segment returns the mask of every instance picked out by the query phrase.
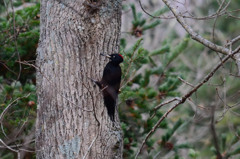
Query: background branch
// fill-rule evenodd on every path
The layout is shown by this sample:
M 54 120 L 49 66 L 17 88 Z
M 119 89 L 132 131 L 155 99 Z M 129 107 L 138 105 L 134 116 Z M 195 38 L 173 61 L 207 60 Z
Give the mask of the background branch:
M 137 159 L 137 158 L 141 151 L 144 145 L 148 139 L 156 130 L 162 122 L 168 115 L 170 113 L 176 108 L 180 105 L 184 103 L 185 103 L 186 99 L 187 99 L 194 93 L 204 84 L 209 81 L 209 80 L 216 72 L 226 61 L 237 53 L 239 52 L 240 48 L 239 46 L 234 52 L 229 54 L 223 58 L 221 62 L 217 65 L 215 67 L 205 78 L 190 91 L 179 100 L 179 102 L 178 102 L 163 115 L 149 132 L 146 136 L 141 145 L 139 149 L 136 154 L 135 159 Z M 175 100 L 170 100 L 170 102 L 174 101 Z M 156 107 L 159 108 L 161 107 Z
M 224 54 L 228 54 L 229 53 L 229 49 L 226 48 L 215 44 L 208 40 L 202 37 L 202 36 L 195 32 L 193 30 L 185 21 L 183 17 L 180 16 L 181 14 L 176 8 L 171 5 L 169 0 L 162 0 L 171 11 L 174 15 L 177 20 L 187 32 L 188 33 L 190 34 L 191 38 L 197 41 L 207 47 L 213 50 L 214 51 Z

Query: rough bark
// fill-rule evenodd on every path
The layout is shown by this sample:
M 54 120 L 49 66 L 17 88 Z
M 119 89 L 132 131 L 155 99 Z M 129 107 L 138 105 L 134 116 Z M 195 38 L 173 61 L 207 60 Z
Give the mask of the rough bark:
M 96 79 L 100 79 L 102 75 L 103 69 L 108 60 L 99 54 L 102 52 L 110 54 L 119 52 L 119 42 L 121 22 L 121 0 L 103 0 L 98 3 L 80 0 L 71 1 L 65 0 L 41 0 L 41 12 L 40 39 L 37 54 L 37 87 L 38 101 L 36 131 L 36 146 L 37 158 L 52 159 L 61 159 L 88 158 L 93 159 L 122 158 L 122 133 L 118 117 L 116 114 L 116 122 L 113 124 L 109 117 L 105 108 L 100 90 L 94 86 L 89 77 Z

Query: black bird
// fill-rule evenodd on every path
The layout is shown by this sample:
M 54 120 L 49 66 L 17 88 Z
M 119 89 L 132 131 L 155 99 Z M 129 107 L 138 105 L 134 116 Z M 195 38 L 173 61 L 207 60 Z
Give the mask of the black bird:
M 111 60 L 107 63 L 107 64 L 104 69 L 103 75 L 101 81 L 94 81 L 99 87 L 102 91 L 103 95 L 104 103 L 107 108 L 107 109 L 108 114 L 110 118 L 114 123 L 114 117 L 116 104 L 118 96 L 120 85 L 121 80 L 121 76 L 122 72 L 121 73 L 121 68 L 119 65 L 122 61 L 123 63 L 123 59 L 122 55 L 118 54 L 114 54 L 108 55 L 100 54 L 107 57 Z

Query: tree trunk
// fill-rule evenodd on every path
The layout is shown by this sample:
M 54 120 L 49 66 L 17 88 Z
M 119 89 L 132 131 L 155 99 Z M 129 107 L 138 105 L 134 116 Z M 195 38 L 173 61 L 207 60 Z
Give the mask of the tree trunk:
M 90 0 L 85 2 L 81 0 L 70 1 L 66 0 L 41 0 L 41 12 L 40 39 L 37 54 L 37 86 L 38 102 L 36 130 L 36 146 L 37 158 L 53 159 L 61 159 L 88 158 L 93 159 L 122 158 L 122 133 L 117 111 L 116 116 L 115 123 L 112 122 L 107 114 L 107 111 L 103 103 L 102 95 L 98 87 L 94 87 L 94 83 L 88 78 L 101 79 L 104 67 L 109 60 L 99 54 L 102 52 L 110 54 L 119 52 L 119 44 L 121 21 L 121 0 L 106 0 L 96 1 Z

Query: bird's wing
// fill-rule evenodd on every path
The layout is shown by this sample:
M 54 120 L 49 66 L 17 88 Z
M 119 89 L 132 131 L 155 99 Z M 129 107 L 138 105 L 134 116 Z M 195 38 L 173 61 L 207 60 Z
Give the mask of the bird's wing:
M 121 79 L 121 70 L 120 66 L 113 65 L 110 63 L 108 63 L 105 68 L 103 73 L 102 82 L 105 85 L 110 85 L 114 87 L 118 87 L 119 90 L 119 86 L 116 85 L 120 85 Z

